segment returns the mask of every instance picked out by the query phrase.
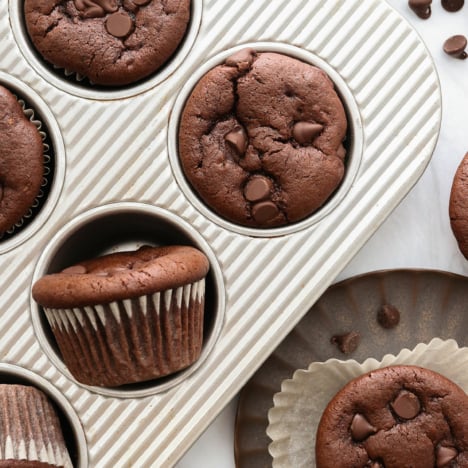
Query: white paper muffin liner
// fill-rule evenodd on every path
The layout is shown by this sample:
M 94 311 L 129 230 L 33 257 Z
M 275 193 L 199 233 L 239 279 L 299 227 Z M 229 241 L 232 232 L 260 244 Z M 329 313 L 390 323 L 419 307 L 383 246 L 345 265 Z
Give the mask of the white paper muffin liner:
M 150 380 L 176 372 L 187 367 L 197 360 L 201 352 L 203 340 L 203 325 L 205 286 L 205 278 L 197 282 L 169 290 L 139 297 L 100 305 L 69 309 L 57 309 L 45 308 L 46 315 L 55 337 L 65 363 L 72 374 L 79 382 L 89 385 L 107 386 L 111 387 Z
M 34 388 L 8 384 L 3 386 L 0 395 L 1 406 L 0 413 L 0 462 L 6 460 L 21 460 L 38 461 L 52 465 L 67 468 L 73 468 L 61 431 L 59 420 L 48 398 L 40 391 Z
M 320 418 L 327 405 L 337 392 L 351 380 L 361 375 L 376 369 L 396 364 L 414 365 L 432 370 L 441 374 L 454 382 L 468 392 L 468 348 L 459 348 L 456 341 L 435 338 L 428 344 L 419 344 L 412 350 L 404 349 L 396 356 L 389 354 L 384 356 L 380 362 L 371 357 L 362 363 L 353 360 L 341 361 L 334 358 L 322 363 L 312 363 L 307 370 L 302 369 L 295 372 L 292 379 L 283 381 L 280 392 L 274 395 L 273 401 L 274 405 L 268 412 L 269 425 L 266 433 L 272 440 L 268 449 L 273 459 L 273 468 L 288 468 L 315 467 L 315 438 Z
M 43 201 L 46 192 L 46 188 L 50 183 L 50 177 L 52 173 L 52 158 L 50 155 L 50 147 L 46 142 L 48 138 L 47 134 L 44 130 L 44 126 L 41 120 L 38 119 L 33 109 L 27 106 L 24 100 L 23 100 L 13 93 L 23 110 L 24 114 L 37 129 L 41 137 L 43 144 L 43 156 L 44 172 L 41 187 L 32 205 L 19 221 L 3 233 L 0 233 L 0 240 L 5 237 L 9 237 L 16 233 L 24 224 L 28 219 L 32 218 Z

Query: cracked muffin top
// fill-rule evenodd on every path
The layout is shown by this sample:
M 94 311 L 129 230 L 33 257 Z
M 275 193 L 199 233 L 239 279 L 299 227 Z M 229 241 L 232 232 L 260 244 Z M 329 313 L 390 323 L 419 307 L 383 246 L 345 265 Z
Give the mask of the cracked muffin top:
M 240 50 L 203 76 L 193 90 L 186 103 L 179 126 L 179 155 L 185 176 L 201 199 L 220 216 L 239 225 L 263 228 L 282 226 L 302 220 L 322 206 L 338 187 L 344 175 L 346 150 L 343 145 L 347 129 L 347 120 L 343 105 L 326 73 L 318 68 L 286 55 L 266 52 L 260 54 L 250 48 Z
M 174 246 L 154 247 L 144 246 L 135 251 L 127 251 L 110 254 L 80 262 L 56 273 L 46 275 L 35 282 L 32 291 L 33 298 L 41 305 L 48 308 L 71 308 L 110 303 L 116 301 L 135 298 L 145 295 L 177 288 L 200 280 L 205 277 L 209 269 L 209 263 L 207 257 L 198 249 L 188 246 Z
M 184 37 L 190 17 L 190 0 L 25 0 L 24 7 L 25 21 L 30 38 L 35 47 L 45 60 L 56 67 L 87 77 L 91 83 L 112 86 L 126 85 L 141 80 L 157 70 L 171 57 Z
M 411 365 L 397 365 L 378 369 L 353 380 L 334 396 L 323 413 L 317 432 L 316 443 L 316 468 L 339 468 L 358 467 L 381 468 L 431 468 L 468 467 L 468 396 L 460 387 L 443 376 L 431 370 Z

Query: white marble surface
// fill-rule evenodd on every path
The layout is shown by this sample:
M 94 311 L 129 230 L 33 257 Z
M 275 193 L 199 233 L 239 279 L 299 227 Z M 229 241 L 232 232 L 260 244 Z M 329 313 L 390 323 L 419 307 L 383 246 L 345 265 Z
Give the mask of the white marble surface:
M 468 263 L 459 252 L 450 228 L 448 213 L 448 204 L 453 176 L 463 156 L 468 150 L 468 60 L 457 60 L 445 55 L 441 47 L 446 38 L 455 34 L 468 35 L 468 4 L 458 13 L 448 13 L 441 7 L 440 0 L 433 0 L 431 18 L 425 21 L 418 18 L 407 6 L 407 0 L 387 0 L 393 7 L 412 24 L 422 37 L 434 59 L 440 77 L 443 101 L 443 115 L 440 137 L 432 159 L 424 174 L 412 190 L 392 214 L 339 276 L 337 280 L 374 270 L 394 268 L 428 268 L 450 271 L 468 276 Z M 231 468 L 235 467 L 233 451 L 234 427 L 236 400 L 233 400 L 215 420 L 202 436 L 177 464 L 177 468 Z

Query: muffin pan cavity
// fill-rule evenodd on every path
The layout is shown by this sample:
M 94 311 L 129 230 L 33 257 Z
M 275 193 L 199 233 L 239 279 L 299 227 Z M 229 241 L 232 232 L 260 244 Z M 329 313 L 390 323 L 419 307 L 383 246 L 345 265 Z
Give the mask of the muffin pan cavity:
M 158 85 L 172 75 L 183 62 L 195 43 L 201 23 L 203 4 L 202 0 L 192 0 L 190 6 L 191 11 L 190 18 L 184 37 L 172 56 L 157 70 L 145 78 L 127 85 L 113 86 L 96 85 L 86 78 L 70 71 L 56 67 L 44 60 L 31 41 L 25 22 L 24 11 L 24 2 L 10 1 L 9 7 L 11 24 L 16 41 L 29 64 L 47 81 L 54 86 L 70 94 L 90 99 L 105 100 L 110 100 L 126 98 L 142 93 Z M 139 46 L 133 46 L 134 50 L 138 50 Z M 134 2 L 137 6 L 142 3 Z
M 0 363 L 0 384 L 8 384 L 32 386 L 43 392 L 52 404 L 59 419 L 66 446 L 72 462 L 75 468 L 88 468 L 88 452 L 86 440 L 81 422 L 73 408 L 65 397 L 49 382 L 35 373 L 16 365 Z
M 169 156 L 173 172 L 181 189 L 192 204 L 205 216 L 224 228 L 242 234 L 260 237 L 273 237 L 292 233 L 302 230 L 319 222 L 336 207 L 345 196 L 354 181 L 359 170 L 363 148 L 363 135 L 361 117 L 356 101 L 343 78 L 327 63 L 319 57 L 305 50 L 288 44 L 269 42 L 248 43 L 228 49 L 218 54 L 207 61 L 193 74 L 183 87 L 176 100 L 169 124 L 168 139 Z M 345 169 L 344 177 L 335 190 L 323 205 L 302 220 L 279 227 L 261 228 L 244 226 L 228 220 L 215 212 L 202 201 L 186 177 L 179 156 L 178 140 L 181 117 L 188 99 L 196 85 L 205 74 L 217 66 L 223 64 L 225 60 L 244 49 L 252 49 L 259 53 L 266 52 L 272 52 L 288 56 L 317 67 L 325 72 L 332 81 L 345 110 L 348 126 L 346 137 L 343 143 L 347 153 L 344 161 Z
M 0 254 L 8 251 L 18 246 L 29 238 L 44 224 L 54 208 L 61 193 L 65 172 L 65 149 L 60 130 L 53 114 L 41 98 L 27 85 L 13 77 L 0 71 L 0 85 L 8 89 L 18 100 L 24 111 L 25 116 L 37 127 L 43 141 L 44 153 L 44 173 L 40 191 L 38 196 L 26 215 L 11 229 L 6 232 L 0 239 Z
M 185 245 L 193 246 L 204 253 L 210 262 L 210 270 L 206 279 L 205 313 L 203 327 L 203 344 L 200 358 L 191 366 L 174 374 L 145 382 L 124 385 L 113 388 L 92 386 L 85 386 L 73 378 L 63 361 L 43 309 L 31 298 L 32 321 L 37 336 L 42 348 L 57 368 L 70 379 L 94 392 L 108 396 L 121 397 L 141 397 L 164 391 L 182 382 L 200 366 L 210 353 L 216 341 L 222 326 L 224 314 L 225 293 L 222 274 L 216 259 L 211 250 L 204 240 L 192 227 L 170 212 L 147 205 L 129 202 L 112 204 L 93 209 L 80 215 L 61 229 L 46 248 L 35 269 L 33 283 L 46 274 L 58 272 L 81 261 L 124 250 L 134 250 L 144 245 L 156 246 Z

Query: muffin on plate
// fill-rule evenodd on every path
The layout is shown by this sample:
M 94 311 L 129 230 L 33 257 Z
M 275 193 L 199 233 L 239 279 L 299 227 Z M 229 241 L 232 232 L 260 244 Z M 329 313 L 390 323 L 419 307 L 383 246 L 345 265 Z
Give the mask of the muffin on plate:
M 347 468 L 352 467 L 391 468 L 468 467 L 468 396 L 459 386 L 436 372 L 416 366 L 400 365 L 386 367 L 372 371 L 353 380 L 334 396 L 324 411 L 318 427 L 315 447 L 317 468 Z
M 34 387 L 30 386 L 11 384 L 0 384 L 0 467 L 11 468 L 51 468 L 55 467 L 72 468 L 72 464 L 64 440 L 59 420 L 51 403 L 43 392 Z
M 16 97 L 5 87 L 0 86 L 0 217 L 0 237 L 7 232 L 15 228 L 15 224 L 19 223 L 24 218 L 39 196 L 44 174 L 44 148 L 41 136 L 37 127 L 28 119 Z
M 205 255 L 197 249 L 187 246 L 145 247 L 133 251 L 118 252 L 77 263 L 60 272 L 44 276 L 35 283 L 32 291 L 33 297 L 44 309 L 64 361 L 71 373 L 79 382 L 89 385 L 114 387 L 126 384 L 146 381 L 174 373 L 187 367 L 198 359 L 202 350 L 205 285 L 205 278 L 209 269 L 209 262 Z
M 83 77 L 87 77 L 91 83 L 112 86 L 125 85 L 136 82 L 150 75 L 162 67 L 176 51 L 184 36 L 190 19 L 190 0 L 25 0 L 24 5 L 25 22 L 32 43 L 42 57 L 50 64 L 67 72 L 73 72 Z
M 278 53 L 258 52 L 248 48 L 240 50 L 204 75 L 196 85 L 187 101 L 181 118 L 178 136 L 179 156 L 184 174 L 194 191 L 210 208 L 224 219 L 241 225 L 262 228 L 278 227 L 300 221 L 319 209 L 330 197 L 341 183 L 344 175 L 346 150 L 343 144 L 347 130 L 347 119 L 344 107 L 327 74 L 318 68 L 295 58 Z

